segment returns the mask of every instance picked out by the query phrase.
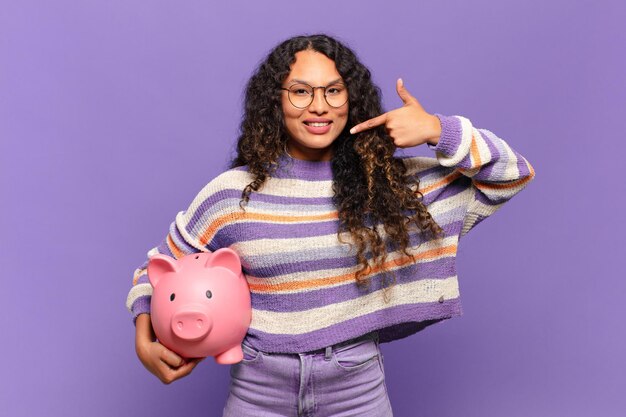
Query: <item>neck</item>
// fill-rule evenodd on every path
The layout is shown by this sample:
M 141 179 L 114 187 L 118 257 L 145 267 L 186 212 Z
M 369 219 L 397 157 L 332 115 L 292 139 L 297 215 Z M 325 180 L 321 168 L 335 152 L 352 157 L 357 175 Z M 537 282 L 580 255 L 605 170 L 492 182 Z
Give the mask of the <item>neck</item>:
M 309 148 L 303 149 L 294 145 L 290 140 L 286 145 L 285 150 L 286 154 L 293 159 L 315 162 L 327 161 L 331 160 L 333 155 L 333 151 L 332 147 L 329 147 L 321 149 L 313 149 Z

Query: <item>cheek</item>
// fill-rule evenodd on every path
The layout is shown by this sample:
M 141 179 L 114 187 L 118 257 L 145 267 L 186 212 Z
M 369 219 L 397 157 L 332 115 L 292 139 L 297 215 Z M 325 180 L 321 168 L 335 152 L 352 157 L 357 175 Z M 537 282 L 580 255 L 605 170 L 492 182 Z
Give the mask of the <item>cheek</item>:
M 301 110 L 294 107 L 290 102 L 286 96 L 287 95 L 283 95 L 281 99 L 282 110 L 285 117 L 285 118 L 292 117 L 297 117 L 298 114 L 301 113 Z
M 341 125 L 342 129 L 347 123 L 349 114 L 349 110 L 347 106 L 345 106 L 346 108 L 344 109 L 340 109 L 342 110 L 337 113 L 338 120 L 339 118 Z
M 294 107 L 288 102 L 286 98 L 283 98 L 282 103 L 282 105 L 283 117 L 286 123 L 290 123 L 288 122 L 294 123 L 294 120 L 298 118 L 302 112 L 302 110 L 300 110 Z

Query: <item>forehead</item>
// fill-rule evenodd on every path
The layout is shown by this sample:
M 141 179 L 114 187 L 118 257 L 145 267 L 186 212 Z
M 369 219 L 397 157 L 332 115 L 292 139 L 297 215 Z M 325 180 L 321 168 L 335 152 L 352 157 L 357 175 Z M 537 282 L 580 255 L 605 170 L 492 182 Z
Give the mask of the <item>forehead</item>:
M 335 63 L 323 54 L 312 50 L 305 50 L 295 53 L 295 62 L 292 64 L 291 69 L 286 81 L 288 83 L 294 80 L 304 81 L 312 85 L 323 85 L 336 80 L 341 79 L 341 75 L 337 71 Z

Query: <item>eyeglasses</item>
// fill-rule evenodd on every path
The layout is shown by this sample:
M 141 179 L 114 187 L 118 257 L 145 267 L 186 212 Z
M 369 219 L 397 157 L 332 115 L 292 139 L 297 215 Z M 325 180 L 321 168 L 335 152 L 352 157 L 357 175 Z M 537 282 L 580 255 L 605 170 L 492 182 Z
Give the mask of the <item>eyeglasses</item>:
M 348 92 L 346 86 L 341 83 L 336 83 L 326 86 L 321 86 L 313 87 L 307 84 L 300 83 L 292 85 L 288 88 L 281 88 L 281 90 L 287 91 L 289 100 L 294 107 L 301 109 L 307 108 L 313 101 L 316 88 L 317 89 L 323 89 L 324 93 L 324 97 L 328 105 L 335 108 L 341 107 L 348 102 Z

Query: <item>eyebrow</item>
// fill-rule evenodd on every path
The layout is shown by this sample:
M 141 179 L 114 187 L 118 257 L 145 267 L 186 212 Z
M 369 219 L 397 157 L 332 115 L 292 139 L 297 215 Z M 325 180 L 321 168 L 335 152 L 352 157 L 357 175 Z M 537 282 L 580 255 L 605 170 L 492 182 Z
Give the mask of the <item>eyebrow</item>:
M 310 85 L 312 86 L 310 82 L 298 79 L 293 79 L 289 81 L 289 84 L 298 84 L 298 83 Z M 342 77 L 337 79 L 333 80 L 326 84 L 326 85 L 330 85 L 338 83 L 343 83 Z

